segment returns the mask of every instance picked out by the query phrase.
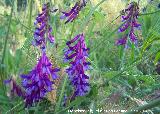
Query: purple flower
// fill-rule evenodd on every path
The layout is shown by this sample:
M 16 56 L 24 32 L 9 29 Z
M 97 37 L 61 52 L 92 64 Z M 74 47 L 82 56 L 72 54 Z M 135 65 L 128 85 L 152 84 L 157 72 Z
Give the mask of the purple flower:
M 34 39 L 32 43 L 34 46 L 38 46 L 45 45 L 46 43 L 46 39 L 50 41 L 52 43 L 54 43 L 54 36 L 50 33 L 52 32 L 52 28 L 49 24 L 50 15 L 49 15 L 51 11 L 49 8 L 50 8 L 49 5 L 49 3 L 45 4 L 44 3 L 42 10 L 43 11 L 39 14 L 38 15 L 36 18 L 35 22 L 34 23 L 36 27 L 35 30 L 34 35 Z
M 84 36 L 83 34 L 79 34 L 71 40 L 66 43 L 68 47 L 65 52 L 65 59 L 69 61 L 70 65 L 70 67 L 65 71 L 68 73 L 69 77 L 69 79 L 74 88 L 74 93 L 72 98 L 75 98 L 77 96 L 83 96 L 88 92 L 90 88 L 89 87 L 89 75 L 88 77 L 85 73 L 85 71 L 89 69 L 90 62 L 87 62 L 87 58 L 89 49 L 87 48 L 84 40 Z
M 128 34 L 125 35 L 124 38 L 122 38 L 116 41 L 116 44 L 119 45 L 125 45 L 126 43 L 126 38 L 127 40 L 126 36 L 128 36 L 133 43 L 136 43 L 137 42 L 137 38 L 135 34 L 135 28 L 139 28 L 141 26 L 138 22 L 137 20 L 138 18 L 139 12 L 139 8 L 137 3 L 136 2 L 132 2 L 128 7 L 128 8 L 124 10 L 125 12 L 124 16 L 123 14 L 122 17 L 122 21 L 125 23 L 119 28 L 119 32 L 124 32 L 129 29 L 130 29 Z
M 13 78 L 8 79 L 10 80 L 5 80 L 4 83 L 6 84 L 10 84 L 11 88 L 11 96 L 18 95 L 20 97 L 24 97 L 25 93 L 23 90 L 16 82 Z
M 69 22 L 71 22 L 76 19 L 81 9 L 86 6 L 86 0 L 82 0 L 78 2 L 76 2 L 76 3 L 71 9 L 69 12 L 61 12 L 64 14 L 60 17 L 61 19 L 68 18 L 66 22 L 65 23 L 65 24 Z
M 127 41 L 127 36 L 124 36 L 124 37 L 116 40 L 115 44 L 118 45 L 125 45 Z
M 37 102 L 43 98 L 47 93 L 48 92 L 52 91 L 55 88 L 52 88 L 53 80 L 57 79 L 58 78 L 57 73 L 59 70 L 59 68 L 53 68 L 51 63 L 48 57 L 47 57 L 45 52 L 43 52 L 42 55 L 39 60 L 38 63 L 35 68 L 26 75 L 21 75 L 22 80 L 23 78 L 22 85 L 25 89 L 26 93 L 25 98 L 26 106 L 30 106 L 35 102 Z
M 57 68 L 53 68 L 52 65 L 52 64 L 46 54 L 46 43 L 48 39 L 51 43 L 54 43 L 54 38 L 51 33 L 52 31 L 52 27 L 48 24 L 49 20 L 49 13 L 50 11 L 53 12 L 57 10 L 51 11 L 49 8 L 49 3 L 46 4 L 44 4 L 42 9 L 42 13 L 38 14 L 38 15 L 35 22 L 36 28 L 34 32 L 34 38 L 33 45 L 40 46 L 41 48 L 42 54 L 36 66 L 27 74 L 23 74 L 21 75 L 22 81 L 22 86 L 24 90 L 24 93 L 21 88 L 21 87 L 17 85 L 15 81 L 11 79 L 10 80 L 6 80 L 5 83 L 11 83 L 12 81 L 12 86 L 13 86 L 11 91 L 12 93 L 16 93 L 19 96 L 23 97 L 25 102 L 25 106 L 28 107 L 28 106 L 32 106 L 32 104 L 39 101 L 44 98 L 46 94 L 54 89 L 53 86 L 54 82 L 58 77 L 57 72 L 61 69 Z

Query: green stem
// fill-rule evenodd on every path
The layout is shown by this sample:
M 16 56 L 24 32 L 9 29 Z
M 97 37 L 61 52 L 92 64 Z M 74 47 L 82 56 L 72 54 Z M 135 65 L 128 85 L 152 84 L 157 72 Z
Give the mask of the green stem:
M 160 10 L 157 10 L 157 11 L 149 13 L 141 14 L 138 16 L 142 16 L 154 14 L 160 12 Z
M 32 20 L 31 22 L 32 16 L 32 8 L 33 0 L 30 0 L 29 3 L 29 7 L 30 11 L 29 9 L 29 14 L 28 27 L 31 28 L 31 26 Z
M 1 65 L 3 65 L 4 63 L 6 53 L 7 45 L 9 36 L 11 21 L 14 7 L 13 9 L 13 7 L 12 5 L 11 12 L 9 18 L 9 24 L 8 22 L 7 33 L 6 34 L 5 41 L 4 45 L 2 58 Z M 3 75 L 0 76 L 1 80 L 1 84 L 3 85 L 4 76 L 3 78 L 4 70 L 5 69 L 1 66 L 0 71 L 1 69 L 1 74 Z
M 108 24 L 110 25 L 111 24 L 118 19 L 121 15 L 119 15 Z
M 56 112 L 59 110 L 61 103 L 64 93 L 67 82 L 68 77 L 66 75 L 63 83 L 61 92 L 59 97 L 58 102 L 56 105 L 55 110 L 55 114 L 59 114 Z
M 125 113 L 123 114 L 137 114 L 144 111 L 155 107 L 159 105 L 160 105 L 160 98 L 158 99 L 157 99 L 153 101 L 152 101 L 149 103 L 142 106 L 140 106 L 132 110 Z
M 7 33 L 6 34 L 4 46 L 3 55 L 1 63 L 2 65 L 4 62 L 4 61 L 6 50 L 8 39 L 9 34 L 10 30 L 11 21 L 13 12 L 13 5 L 12 7 L 9 19 L 9 21 L 7 29 Z

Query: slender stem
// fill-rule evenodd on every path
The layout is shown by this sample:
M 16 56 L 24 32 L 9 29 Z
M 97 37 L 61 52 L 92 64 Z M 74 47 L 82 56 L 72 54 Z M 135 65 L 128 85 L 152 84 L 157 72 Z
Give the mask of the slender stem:
M 154 14 L 160 12 L 160 10 L 156 10 L 158 11 L 147 13 L 138 15 L 141 16 L 142 16 Z
M 3 81 L 4 79 L 3 74 L 4 76 L 4 70 L 3 66 L 5 58 L 7 46 L 9 36 L 11 21 L 14 7 L 13 9 L 13 7 L 12 5 L 11 12 L 9 18 L 9 23 L 8 24 L 7 31 L 6 35 L 5 40 L 3 51 L 2 59 L 1 64 L 2 65 L 0 69 L 0 73 L 3 75 L 0 76 L 1 80 L 1 84 L 3 85 Z M 4 85 L 3 88 L 5 88 Z
M 55 110 L 55 114 L 59 114 L 56 112 L 58 111 L 61 104 L 61 103 L 64 93 L 67 82 L 68 77 L 66 75 L 63 83 L 61 92 L 59 97 L 58 102 L 56 105 Z
M 31 22 L 32 16 L 32 8 L 33 0 L 30 0 L 29 3 L 29 7 L 30 11 L 29 9 L 29 14 L 28 27 L 31 28 L 31 24 L 32 20 Z
M 114 19 L 108 24 L 111 24 L 121 16 L 122 15 L 119 15 Z
M 2 65 L 4 62 L 4 61 L 6 50 L 8 39 L 9 34 L 10 30 L 11 21 L 13 12 L 13 5 L 12 7 L 9 19 L 9 21 L 7 29 L 7 33 L 6 34 L 4 46 L 3 55 L 1 63 Z
M 131 110 L 132 111 L 130 111 L 123 114 L 137 114 L 146 110 L 149 109 L 153 108 L 159 105 L 160 105 L 160 98 L 158 99 L 157 99 L 153 101 L 152 101 L 149 103 L 142 106 L 140 106 L 136 108 Z

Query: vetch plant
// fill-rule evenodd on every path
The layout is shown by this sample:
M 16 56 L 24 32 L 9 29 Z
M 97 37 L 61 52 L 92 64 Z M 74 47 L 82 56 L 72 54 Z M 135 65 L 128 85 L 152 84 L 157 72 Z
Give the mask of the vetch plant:
M 25 94 L 22 95 L 22 91 L 20 88 L 22 87 L 17 86 L 16 82 L 14 81 L 6 81 L 9 83 L 13 82 L 13 87 L 12 91 L 14 91 L 18 94 L 16 95 L 23 97 L 25 102 L 25 106 L 28 107 L 34 105 L 32 104 L 38 102 L 46 96 L 46 94 L 54 89 L 52 85 L 54 84 L 54 79 L 55 81 L 58 77 L 57 72 L 61 70 L 58 68 L 53 68 L 52 64 L 47 56 L 46 51 L 46 44 L 48 40 L 52 43 L 54 43 L 54 38 L 51 34 L 51 30 L 52 30 L 51 26 L 49 24 L 49 3 L 46 4 L 44 4 L 42 9 L 42 13 L 38 14 L 38 18 L 37 16 L 36 19 L 35 23 L 37 27 L 36 28 L 34 34 L 34 38 L 33 45 L 36 46 L 41 46 L 39 47 L 41 50 L 41 56 L 36 66 L 27 74 L 23 74 L 21 75 L 22 81 L 22 86 L 25 91 Z
M 87 62 L 87 60 L 89 48 L 86 47 L 85 41 L 84 34 L 79 34 L 72 39 L 66 43 L 68 47 L 65 51 L 65 60 L 68 61 L 69 61 L 70 67 L 65 71 L 68 73 L 69 79 L 71 83 L 71 84 L 74 88 L 74 91 L 71 99 L 73 99 L 77 96 L 83 96 L 87 94 L 90 88 L 89 87 L 89 77 L 86 73 L 86 72 L 89 68 L 90 62 Z
M 51 63 L 48 57 L 47 57 L 45 52 L 42 52 L 42 55 L 39 60 L 36 66 L 33 70 L 28 73 L 30 74 L 22 75 L 21 76 L 22 80 L 23 78 L 22 84 L 23 88 L 25 88 L 26 93 L 25 98 L 26 106 L 30 106 L 31 105 L 35 102 L 37 102 L 44 98 L 48 92 L 50 92 L 54 89 L 52 85 L 54 84 L 53 80 L 56 80 L 58 77 L 57 72 L 61 69 L 57 68 L 53 68 Z
M 86 6 L 86 1 L 84 0 L 80 0 L 80 1 L 75 3 L 75 4 L 71 9 L 69 12 L 61 12 L 64 14 L 59 18 L 63 19 L 68 18 L 65 23 L 66 25 L 66 23 L 74 21 L 77 17 L 81 9 Z
M 58 76 L 56 73 L 61 69 L 57 68 L 53 68 L 52 64 L 47 56 L 46 51 L 46 44 L 48 40 L 52 43 L 54 43 L 54 38 L 51 33 L 52 29 L 50 25 L 49 24 L 49 11 L 50 11 L 49 7 L 49 3 L 45 4 L 44 4 L 42 9 L 42 13 L 38 14 L 38 17 L 36 18 L 35 25 L 36 23 L 38 27 L 35 29 L 34 36 L 34 42 L 35 46 L 39 46 L 40 44 L 41 52 L 41 56 L 37 64 L 29 73 L 30 74 L 22 75 L 21 76 L 22 80 L 23 78 L 22 84 L 23 88 L 25 88 L 26 93 L 25 98 L 25 102 L 26 106 L 31 106 L 34 102 L 38 102 L 39 101 L 45 97 L 47 93 L 53 90 L 52 86 L 54 83 L 53 79 L 54 80 L 55 80 L 59 77 Z
M 34 39 L 32 43 L 34 46 L 40 46 L 45 45 L 47 40 L 51 42 L 52 43 L 54 43 L 54 39 L 55 40 L 53 35 L 52 34 L 52 28 L 50 24 L 49 25 L 50 16 L 50 12 L 54 12 L 57 10 L 52 11 L 50 10 L 49 3 L 45 4 L 44 3 L 42 10 L 43 11 L 39 14 L 38 15 L 36 18 L 35 22 L 34 23 L 36 27 L 35 30 L 34 35 Z
M 159 24 L 160 22 L 158 14 L 159 10 L 153 12 L 149 12 L 149 8 L 153 10 L 148 4 L 146 8 L 147 13 L 139 14 L 139 8 L 141 3 L 132 2 L 122 13 L 122 24 L 116 27 L 113 23 L 121 16 L 118 16 L 110 22 L 108 17 L 110 12 L 104 11 L 103 6 L 99 6 L 106 1 L 108 5 L 110 0 L 100 0 L 95 6 L 93 1 L 82 0 L 71 1 L 61 1 L 60 10 L 56 13 L 57 9 L 52 8 L 50 5 L 54 3 L 55 7 L 59 7 L 59 1 L 54 0 L 41 6 L 39 1 L 29 0 L 29 4 L 28 11 L 26 16 L 23 11 L 18 13 L 19 15 L 10 16 L 7 29 L 2 32 L 7 34 L 5 41 L 4 51 L 2 55 L 7 54 L 2 59 L 1 65 L 3 73 L 1 79 L 2 80 L 11 74 L 14 76 L 3 82 L 10 86 L 10 95 L 4 86 L 4 92 L 0 90 L 0 113 L 44 113 L 65 114 L 69 110 L 74 110 L 81 109 L 86 110 L 100 108 L 114 109 L 121 108 L 131 109 L 133 107 L 132 98 L 139 98 L 136 100 L 143 101 L 147 98 L 148 105 L 136 109 L 140 112 L 141 110 L 150 108 L 152 111 L 156 112 L 157 108 L 153 108 L 160 104 L 159 95 L 159 83 L 158 74 L 155 72 L 159 70 L 154 68 L 159 59 L 158 47 L 159 33 Z M 30 36 L 33 35 L 33 41 L 29 38 L 25 41 L 23 47 L 20 49 L 15 50 L 15 44 L 11 42 L 18 40 L 15 38 L 20 37 Z M 115 41 L 116 45 L 122 45 L 118 49 L 114 47 L 113 39 L 111 37 L 117 36 L 116 32 L 118 29 L 122 37 Z M 34 23 L 35 29 L 33 33 L 31 23 L 36 12 L 37 8 L 32 8 L 37 4 L 39 12 Z M 71 2 L 74 6 L 68 11 L 61 12 L 63 10 L 63 6 L 68 6 Z M 5 18 L 0 20 L 4 21 L 8 20 L 8 16 L 6 11 L 5 13 L 0 15 Z M 142 29 L 142 34 L 137 35 L 135 30 L 141 27 Z M 139 38 L 142 40 L 141 47 L 135 47 Z M 82 18 L 76 21 L 83 8 L 85 8 L 84 13 L 81 14 Z M 120 104 L 125 104 L 125 101 L 129 101 L 125 107 L 116 107 Z M 58 42 L 55 42 L 55 38 L 52 33 L 52 28 L 54 29 L 54 33 L 57 38 Z M 150 98 L 156 99 L 153 103 L 149 103 Z M 27 20 L 17 19 L 21 17 L 28 17 Z M 0 31 L 7 25 L 5 23 L 2 27 L 0 24 Z M 17 14 L 14 8 L 15 4 L 11 7 L 15 14 Z M 143 22 L 142 26 L 138 21 L 138 18 Z M 7 45 L 7 39 L 11 40 L 9 45 Z M 127 46 L 132 46 L 128 51 L 126 48 Z M 27 44 L 32 41 L 32 46 Z M 110 2 L 115 6 L 114 1 Z M 113 9 L 112 10 L 111 14 L 114 15 Z M 91 62 L 93 66 L 91 71 Z M 28 22 L 28 25 L 25 23 L 20 22 Z M 63 25 L 60 21 L 64 21 Z M 20 69 L 24 69 L 25 73 Z M 112 104 L 116 104 L 115 108 Z M 134 114 L 138 112 L 130 112 Z M 153 91 L 158 90 L 157 93 Z M 0 36 L 4 37 L 1 33 Z M 105 23 L 105 17 L 107 20 Z M 104 26 L 101 26 L 103 22 Z M 22 28 L 27 30 L 21 30 Z M 12 41 L 10 37 L 13 37 Z M 51 15 L 53 13 L 56 15 Z M 90 53 L 90 48 L 92 48 Z M 153 59 L 155 59 L 153 64 Z
M 124 10 L 124 15 L 122 15 L 122 22 L 124 22 L 124 25 L 123 23 L 121 27 L 120 25 L 119 32 L 123 33 L 121 32 L 127 32 L 125 31 L 129 30 L 129 33 L 125 34 L 122 38 L 116 40 L 116 45 L 126 45 L 128 36 L 130 40 L 130 41 L 134 43 L 134 45 L 137 41 L 138 40 L 135 34 L 135 29 L 140 27 L 141 26 L 138 22 L 137 20 L 139 15 L 139 8 L 137 3 L 136 2 L 132 2 L 132 4 L 131 2 L 127 9 Z

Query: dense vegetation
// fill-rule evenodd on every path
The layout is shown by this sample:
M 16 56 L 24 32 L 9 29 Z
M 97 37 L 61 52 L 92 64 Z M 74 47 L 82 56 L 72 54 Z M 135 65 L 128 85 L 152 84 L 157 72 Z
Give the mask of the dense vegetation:
M 72 112 L 74 114 L 120 114 L 126 111 L 126 114 L 160 114 L 160 30 L 160 0 L 0 0 L 0 87 L 0 114 L 67 114 Z

